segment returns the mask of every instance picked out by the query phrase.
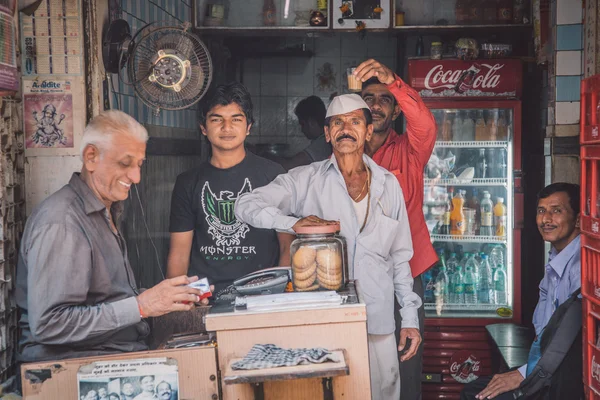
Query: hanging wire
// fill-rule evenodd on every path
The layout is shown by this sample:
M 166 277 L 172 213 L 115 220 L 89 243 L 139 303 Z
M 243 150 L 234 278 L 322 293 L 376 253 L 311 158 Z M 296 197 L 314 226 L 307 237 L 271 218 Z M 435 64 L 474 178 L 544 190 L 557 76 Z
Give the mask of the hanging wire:
M 188 8 L 192 8 L 191 5 L 186 2 L 187 1 L 181 0 L 181 4 L 182 3 L 188 7 Z
M 138 189 L 136 183 L 132 186 L 134 186 L 141 212 L 143 218 L 142 219 L 149 239 L 152 246 L 154 250 L 158 268 L 163 280 L 165 279 L 157 248 L 153 240 L 147 223 L 143 205 L 142 204 Z

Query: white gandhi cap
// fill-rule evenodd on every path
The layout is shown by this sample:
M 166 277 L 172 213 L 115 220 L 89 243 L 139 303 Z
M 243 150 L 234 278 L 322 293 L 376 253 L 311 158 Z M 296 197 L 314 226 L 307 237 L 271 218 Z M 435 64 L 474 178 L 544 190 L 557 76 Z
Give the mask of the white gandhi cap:
M 326 118 L 337 115 L 345 114 L 356 110 L 365 108 L 369 110 L 369 107 L 363 99 L 357 94 L 346 94 L 337 96 L 332 100 L 327 109 Z

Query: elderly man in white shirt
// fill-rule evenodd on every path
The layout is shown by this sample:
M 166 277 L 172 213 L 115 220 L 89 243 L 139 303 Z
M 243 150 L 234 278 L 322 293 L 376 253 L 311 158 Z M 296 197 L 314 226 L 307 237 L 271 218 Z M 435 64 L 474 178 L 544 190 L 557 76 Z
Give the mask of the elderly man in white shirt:
M 421 340 L 417 312 L 422 300 L 412 291 L 413 280 L 408 263 L 413 254 L 409 224 L 402 191 L 395 176 L 379 166 L 364 153 L 364 145 L 373 133 L 372 117 L 368 105 L 356 94 L 337 96 L 328 107 L 325 124 L 325 137 L 333 145 L 333 154 L 330 159 L 293 169 L 289 173 L 280 175 L 269 184 L 240 196 L 235 204 L 235 212 L 238 219 L 258 228 L 291 231 L 303 226 L 330 224 L 338 220 L 347 243 L 350 278 L 358 280 L 366 303 L 372 397 L 375 400 L 391 399 L 396 400 L 400 397 L 400 377 L 396 350 L 393 295 L 395 294 L 401 306 L 402 324 L 399 349 L 405 348 L 407 337 L 412 340 L 402 362 L 414 356 Z

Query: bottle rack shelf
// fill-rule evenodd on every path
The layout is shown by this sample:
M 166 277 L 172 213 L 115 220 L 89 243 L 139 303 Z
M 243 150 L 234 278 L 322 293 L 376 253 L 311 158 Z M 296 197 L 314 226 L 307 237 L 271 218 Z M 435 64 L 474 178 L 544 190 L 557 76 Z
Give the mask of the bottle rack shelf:
M 432 185 L 441 186 L 507 186 L 508 182 L 508 178 L 485 178 L 463 179 L 432 179 L 426 178 L 424 181 L 425 186 L 434 186 Z
M 430 236 L 432 241 L 441 242 L 453 242 L 476 243 L 500 243 L 502 244 L 507 242 L 507 237 L 490 236 L 468 235 L 457 236 L 455 235 L 446 235 L 432 234 Z
M 477 304 L 445 304 L 441 307 L 443 311 L 483 311 L 496 312 L 497 309 L 501 307 L 508 307 L 505 303 L 504 305 L 490 304 Z M 425 303 L 424 308 L 429 311 L 435 311 L 437 306 L 432 303 Z
M 452 141 L 450 142 L 446 141 L 436 141 L 435 148 L 507 148 L 510 142 L 504 141 Z

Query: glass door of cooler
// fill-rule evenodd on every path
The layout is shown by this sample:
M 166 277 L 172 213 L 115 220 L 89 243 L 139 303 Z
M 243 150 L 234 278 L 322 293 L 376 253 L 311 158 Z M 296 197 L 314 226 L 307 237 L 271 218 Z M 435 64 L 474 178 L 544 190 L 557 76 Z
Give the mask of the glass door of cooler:
M 434 105 L 431 110 L 438 124 L 437 141 L 432 155 L 424 171 L 425 192 L 423 210 L 432 241 L 440 260 L 436 266 L 424 274 L 426 315 L 430 317 L 477 318 L 497 318 L 511 316 L 513 307 L 512 220 L 509 216 L 513 215 L 512 166 L 513 108 L 476 108 L 436 109 Z

